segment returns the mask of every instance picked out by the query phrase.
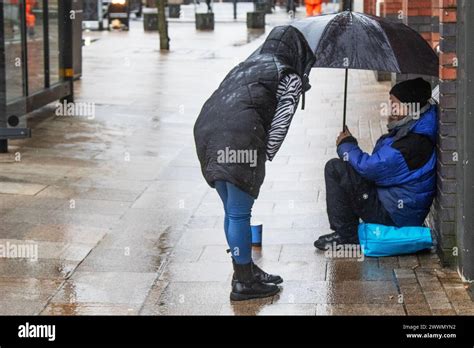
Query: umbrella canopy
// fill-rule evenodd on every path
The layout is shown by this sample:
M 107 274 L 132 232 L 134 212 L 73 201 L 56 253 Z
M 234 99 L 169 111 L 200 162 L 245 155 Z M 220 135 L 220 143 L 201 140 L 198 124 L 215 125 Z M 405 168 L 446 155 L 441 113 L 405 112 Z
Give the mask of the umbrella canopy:
M 439 67 L 438 58 L 434 51 L 422 36 L 414 30 L 403 23 L 365 14 L 347 11 L 341 13 L 314 17 L 310 17 L 290 24 L 302 32 L 316 56 L 314 67 L 361 69 L 438 76 Z
M 437 56 L 431 47 L 421 35 L 403 23 L 365 14 L 353 12 L 348 10 L 341 13 L 308 18 L 292 22 L 291 25 L 298 29 L 305 37 L 316 57 L 313 67 L 338 68 L 345 68 L 345 74 L 343 124 L 343 130 L 345 129 L 346 117 L 348 69 L 359 69 L 438 76 L 439 72 L 439 62 Z

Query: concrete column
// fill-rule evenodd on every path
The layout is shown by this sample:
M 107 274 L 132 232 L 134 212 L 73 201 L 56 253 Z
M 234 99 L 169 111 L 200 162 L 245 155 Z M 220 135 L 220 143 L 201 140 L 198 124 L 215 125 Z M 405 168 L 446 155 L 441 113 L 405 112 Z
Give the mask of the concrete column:
M 459 160 L 459 156 L 457 144 L 457 127 L 456 123 L 457 113 L 457 81 L 456 30 L 457 26 L 456 9 L 456 1 L 448 1 L 440 0 L 440 24 L 439 28 L 440 34 L 439 48 L 440 52 L 440 71 L 439 78 L 440 94 L 439 117 L 439 130 L 437 147 L 438 155 L 438 170 L 437 195 L 432 209 L 433 215 L 434 229 L 438 238 L 440 255 L 443 263 L 447 265 L 455 265 L 457 261 L 457 254 L 454 249 L 457 245 L 456 236 L 456 195 L 457 189 L 456 166 Z

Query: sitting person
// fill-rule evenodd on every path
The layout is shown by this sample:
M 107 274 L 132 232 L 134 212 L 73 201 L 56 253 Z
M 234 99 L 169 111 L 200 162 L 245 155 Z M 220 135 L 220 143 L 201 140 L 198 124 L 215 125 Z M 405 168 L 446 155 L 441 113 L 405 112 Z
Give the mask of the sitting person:
M 317 249 L 324 250 L 342 244 L 357 244 L 359 218 L 366 222 L 394 226 L 422 226 L 429 211 L 436 189 L 436 153 L 435 148 L 437 129 L 437 107 L 431 104 L 431 86 L 427 81 L 419 78 L 402 82 L 394 86 L 390 92 L 391 114 L 388 120 L 388 134 L 383 135 L 377 142 L 371 155 L 363 152 L 347 128 L 337 139 L 337 151 L 339 158 L 328 161 L 325 167 L 326 199 L 330 228 L 335 232 L 320 237 L 314 244 Z

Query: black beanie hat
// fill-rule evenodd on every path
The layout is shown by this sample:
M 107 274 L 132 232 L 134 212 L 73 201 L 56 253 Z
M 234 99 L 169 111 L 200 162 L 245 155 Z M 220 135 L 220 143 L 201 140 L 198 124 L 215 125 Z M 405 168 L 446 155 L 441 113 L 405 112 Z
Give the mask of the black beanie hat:
M 421 107 L 425 106 L 428 101 L 432 95 L 431 87 L 430 83 L 421 78 L 415 78 L 417 79 L 408 80 L 401 82 L 397 84 L 391 89 L 390 93 L 399 99 L 402 103 L 419 103 Z

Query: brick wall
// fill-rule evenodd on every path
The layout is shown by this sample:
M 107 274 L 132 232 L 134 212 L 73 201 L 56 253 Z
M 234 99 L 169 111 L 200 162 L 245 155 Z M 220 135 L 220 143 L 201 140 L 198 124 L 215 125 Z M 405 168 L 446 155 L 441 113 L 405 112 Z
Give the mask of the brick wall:
M 403 22 L 419 32 L 433 47 L 436 47 L 439 41 L 439 6 L 440 0 L 384 0 L 380 6 L 381 10 L 380 12 L 381 16 L 390 18 L 395 20 L 399 20 Z M 364 0 L 364 12 L 369 14 L 376 15 L 376 0 Z
M 403 4 L 405 0 L 386 0 L 381 3 L 380 7 L 381 11 L 381 16 L 397 17 L 399 15 L 399 11 L 403 9 Z M 376 0 L 364 0 L 364 12 L 372 15 L 376 15 Z
M 386 0 L 381 4 L 380 13 L 381 16 L 389 18 L 393 20 L 405 22 L 406 18 L 407 11 L 406 6 L 406 0 Z
M 407 24 L 418 32 L 433 46 L 433 42 L 439 41 L 439 1 L 425 0 L 410 0 L 407 2 L 408 6 L 408 22 Z
M 432 24 L 431 22 L 432 27 L 431 42 L 433 48 L 436 48 L 439 44 L 440 37 L 439 30 L 439 21 L 440 9 L 439 4 L 440 6 L 440 1 L 438 0 L 431 0 L 432 6 L 431 5 L 432 17 Z
M 376 1 L 374 0 L 364 0 L 364 13 L 375 15 L 376 13 L 375 4 L 376 6 Z

